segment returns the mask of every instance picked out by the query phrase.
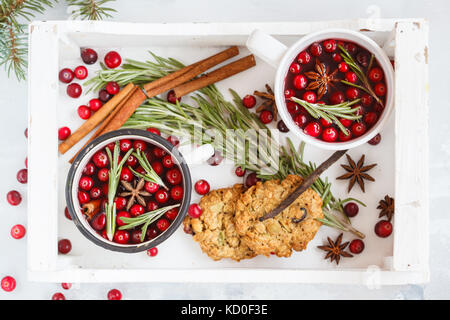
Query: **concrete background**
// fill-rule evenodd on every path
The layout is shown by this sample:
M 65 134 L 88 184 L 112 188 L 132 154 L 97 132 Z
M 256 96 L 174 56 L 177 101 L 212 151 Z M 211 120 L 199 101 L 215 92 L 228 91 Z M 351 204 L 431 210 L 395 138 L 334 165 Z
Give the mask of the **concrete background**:
M 430 250 L 431 282 L 423 286 L 394 286 L 371 290 L 362 286 L 317 285 L 221 284 L 92 284 L 74 285 L 71 290 L 63 292 L 67 299 L 105 299 L 108 291 L 114 287 L 122 291 L 124 299 L 339 299 L 450 299 L 450 258 L 448 254 L 450 247 L 450 219 L 447 204 L 450 200 L 450 139 L 450 126 L 448 122 L 450 115 L 448 90 L 450 83 L 446 75 L 450 68 L 448 35 L 450 31 L 450 24 L 447 15 L 450 10 L 450 1 L 425 1 L 397 0 L 377 1 L 303 1 L 233 0 L 221 1 L 199 0 L 118 0 L 111 5 L 118 11 L 112 20 L 117 21 L 150 22 L 209 22 L 284 21 L 305 21 L 367 17 L 378 12 L 382 18 L 398 17 L 402 18 L 425 17 L 430 21 L 430 111 L 429 119 L 430 151 Z M 26 155 L 26 140 L 23 133 L 27 125 L 27 86 L 25 82 L 18 83 L 14 78 L 9 79 L 2 69 L 0 75 L 0 105 L 3 113 L 0 119 L 0 189 L 0 203 L 0 278 L 10 273 L 18 280 L 16 290 L 10 294 L 0 290 L 0 299 L 49 299 L 56 291 L 63 291 L 59 285 L 26 282 L 26 239 L 14 240 L 9 235 L 11 226 L 18 223 L 26 225 L 25 200 L 18 208 L 13 208 L 6 202 L 6 193 L 13 188 L 26 195 L 26 186 L 19 186 L 15 177 L 18 170 L 23 168 Z M 67 19 L 66 7 L 60 3 L 36 19 L 44 20 Z

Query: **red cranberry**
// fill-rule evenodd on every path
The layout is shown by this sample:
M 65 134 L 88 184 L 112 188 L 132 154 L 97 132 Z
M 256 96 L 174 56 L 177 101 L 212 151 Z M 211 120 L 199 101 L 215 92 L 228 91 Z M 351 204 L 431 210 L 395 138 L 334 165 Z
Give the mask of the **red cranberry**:
M 105 89 L 109 94 L 113 95 L 117 94 L 120 90 L 120 87 L 117 82 L 111 81 L 106 84 Z
M 70 252 L 72 247 L 70 240 L 66 239 L 60 239 L 58 243 L 58 249 L 59 253 L 64 254 L 66 254 Z
M 61 283 L 62 288 L 66 290 L 69 290 L 71 288 L 72 284 L 70 283 Z
M 159 189 L 159 185 L 155 183 L 147 181 L 144 186 L 145 190 L 150 193 L 154 193 Z
M 368 141 L 369 144 L 372 145 L 376 145 L 380 143 L 381 139 L 381 136 L 378 132 L 378 134 L 373 137 L 373 138 Z
M 131 171 L 128 167 L 123 167 L 121 171 L 120 178 L 120 179 L 125 181 L 130 182 L 133 180 L 133 173 Z
M 160 207 L 158 205 L 154 200 L 153 202 L 152 200 L 147 203 L 147 210 L 148 212 L 156 210 Z
M 344 62 L 340 62 L 338 65 L 338 70 L 343 73 L 346 73 L 348 70 L 349 69 L 347 64 Z
M 297 57 L 297 59 L 298 63 L 302 64 L 306 64 L 310 62 L 311 58 L 309 54 L 305 51 L 301 51 Z
M 356 57 L 357 62 L 364 67 L 367 67 L 369 63 L 369 58 L 367 54 L 361 52 L 357 54 Z
M 54 294 L 53 295 L 51 299 L 54 300 L 66 300 L 65 296 L 62 293 L 58 292 Z
M 260 180 L 255 172 L 250 172 L 245 179 L 245 183 L 244 183 L 246 188 L 250 188 L 251 186 L 256 185 L 257 182 L 260 181 Z
M 297 113 L 298 112 L 300 108 L 298 104 L 292 101 L 287 101 L 286 104 L 287 109 L 289 113 L 293 115 Z
M 163 171 L 163 167 L 161 163 L 162 162 L 156 161 L 155 161 L 151 163 L 151 165 L 154 171 L 159 175 L 161 175 Z
M 323 42 L 323 46 L 325 51 L 330 53 L 336 50 L 337 49 L 337 45 L 336 41 L 332 39 L 328 39 Z
M 126 204 L 127 204 L 127 200 L 123 197 L 116 197 L 114 201 L 116 205 L 116 209 L 119 210 L 123 210 L 121 209 L 125 208 Z
M 318 137 L 320 134 L 322 130 L 320 124 L 316 122 L 309 122 L 305 127 L 303 131 L 304 131 L 304 133 L 313 137 Z
M 138 204 L 134 204 L 130 209 L 130 214 L 134 217 L 136 217 L 142 215 L 144 212 L 144 207 L 142 205 Z
M 222 162 L 223 158 L 220 153 L 221 152 L 216 151 L 215 152 L 207 161 L 208 164 L 212 166 L 216 166 L 220 164 Z
M 78 195 L 77 193 L 78 199 L 80 204 L 84 204 L 90 201 L 90 197 L 89 196 L 86 192 L 80 191 L 78 191 Z
M 166 176 L 167 181 L 173 185 L 176 185 L 181 183 L 182 181 L 182 175 L 179 169 L 175 168 L 173 169 L 169 169 L 171 170 L 167 171 Z
M 363 241 L 359 239 L 355 239 L 350 243 L 349 248 L 350 252 L 354 254 L 358 254 L 362 252 L 364 250 L 365 246 Z
M 147 131 L 160 136 L 161 134 L 161 132 L 156 128 L 149 127 L 151 128 L 147 128 L 146 131 Z
M 68 220 L 72 220 L 72 217 L 71 217 L 67 207 L 66 207 L 64 211 L 65 216 Z
M 163 157 L 167 154 L 165 150 L 161 149 L 162 148 L 155 147 L 153 150 L 153 155 L 158 158 L 162 158 Z
M 160 203 L 164 203 L 168 201 L 169 197 L 167 190 L 161 189 L 156 192 L 155 197 L 156 201 Z
M 386 87 L 384 83 L 377 83 L 374 88 L 375 93 L 379 96 L 384 96 L 386 93 Z
M 83 66 L 79 66 L 74 69 L 74 74 L 77 79 L 82 80 L 86 78 L 88 74 L 88 70 Z
M 361 122 L 357 122 L 353 124 L 351 130 L 353 135 L 357 137 L 363 135 L 366 131 L 366 126 Z
M 134 167 L 137 163 L 138 162 L 135 156 L 131 155 L 130 154 L 127 160 L 126 159 L 126 164 L 131 167 Z
M 26 232 L 26 230 L 24 226 L 20 224 L 17 224 L 12 227 L 10 232 L 11 236 L 15 239 L 20 239 L 24 237 Z
M 283 120 L 280 120 L 279 122 L 278 120 L 277 127 L 279 131 L 284 133 L 289 132 L 289 128 L 286 125 Z
M 354 54 L 356 52 L 357 48 L 355 44 L 351 43 L 347 43 L 345 46 L 345 48 L 350 54 Z
M 68 85 L 66 91 L 68 95 L 69 96 L 73 98 L 79 98 L 82 92 L 82 87 L 77 83 L 72 83 Z
M 341 118 L 339 120 L 343 126 L 348 128 L 349 127 L 352 125 L 353 121 L 349 119 Z
M 188 209 L 188 215 L 192 218 L 199 218 L 202 214 L 202 210 L 198 204 L 194 203 L 195 204 L 191 204 Z
M 352 135 L 349 129 L 346 128 L 346 133 L 345 133 L 341 131 L 340 130 L 338 134 L 339 138 L 339 141 L 343 142 L 348 141 L 352 138 Z
M 170 103 L 175 104 L 178 102 L 176 101 L 181 101 L 181 97 L 177 97 L 174 90 L 170 90 L 167 95 L 167 101 Z
M 260 114 L 259 117 L 261 122 L 265 124 L 266 124 L 270 123 L 273 119 L 273 115 L 271 111 L 267 110 L 263 110 Z
M 108 300 L 121 300 L 122 298 L 122 294 L 119 290 L 115 289 L 113 289 L 109 291 L 107 295 Z
M 338 53 L 334 53 L 332 54 L 332 58 L 335 62 L 339 62 L 338 63 L 342 61 L 342 58 L 340 54 Z
M 320 125 L 321 123 L 322 127 L 326 127 L 325 128 L 330 126 L 332 123 L 327 121 L 326 119 L 322 118 L 320 118 Z
M 113 96 L 104 89 L 102 89 L 101 91 L 100 89 L 98 96 L 99 100 L 103 102 L 104 103 L 105 103 L 111 99 L 112 97 Z
M 380 68 L 376 67 L 375 67 L 370 70 L 368 75 L 369 79 L 373 82 L 378 82 L 382 80 L 384 75 L 382 70 Z
M 133 143 L 133 148 L 138 150 L 142 151 L 146 150 L 147 146 L 146 142 L 141 140 L 135 140 Z
M 99 110 L 102 106 L 102 102 L 99 99 L 95 98 L 89 101 L 88 105 L 91 111 L 95 112 Z
M 297 90 L 301 90 L 306 88 L 307 84 L 307 80 L 305 76 L 303 75 L 296 75 L 293 79 L 293 85 Z M 286 98 L 288 98 L 287 96 Z
M 174 162 L 172 157 L 171 155 L 167 155 L 163 157 L 162 161 L 162 165 L 166 168 L 172 168 L 174 166 Z
M 94 154 L 92 160 L 94 163 L 98 168 L 102 168 L 106 167 L 109 163 L 108 157 L 105 151 L 101 150 Z
M 80 107 L 79 105 L 77 112 L 80 118 L 84 120 L 89 119 L 91 115 L 91 110 L 85 105 L 81 105 Z
M 364 117 L 364 121 L 367 125 L 371 126 L 372 125 L 377 121 L 378 117 L 376 113 L 374 112 L 368 112 Z
M 310 103 L 315 103 L 316 101 L 316 94 L 314 92 L 310 91 L 306 91 L 303 95 L 302 99 Z
M 148 250 L 147 251 L 147 255 L 151 257 L 153 257 L 157 255 L 158 253 L 158 249 L 155 247 L 152 248 Z
M 391 235 L 393 229 L 392 225 L 389 221 L 383 220 L 381 220 L 376 224 L 374 229 L 377 236 L 382 237 L 380 238 L 385 238 Z
M 97 52 L 90 48 L 82 48 L 80 51 L 83 62 L 87 64 L 92 64 L 96 62 L 98 57 Z
M 140 230 L 133 230 L 131 234 L 131 242 L 135 244 L 141 243 L 142 241 L 141 242 L 141 237 L 142 231 Z
M 15 289 L 16 285 L 16 281 L 13 277 L 9 276 L 5 276 L 1 281 L 1 287 L 4 291 L 9 292 L 13 291 Z
M 118 226 L 123 226 L 127 224 L 121 219 L 124 218 L 131 218 L 131 214 L 126 211 L 119 211 L 116 216 L 116 222 Z
M 90 177 L 86 176 L 84 176 L 80 179 L 79 184 L 80 189 L 87 191 L 89 191 L 93 186 L 93 181 Z
M 18 171 L 16 177 L 19 183 L 26 184 L 28 179 L 27 169 L 22 169 Z
M 196 192 L 200 195 L 204 195 L 208 193 L 210 189 L 210 185 L 209 184 L 206 180 L 202 179 L 196 182 L 194 186 Z
M 179 139 L 177 137 L 173 136 L 168 136 L 166 140 L 174 146 L 177 146 L 179 143 Z
M 98 231 L 100 231 L 104 229 L 106 224 L 106 215 L 103 213 L 96 215 L 91 221 L 90 223 L 92 227 L 93 228 Z
M 295 124 L 301 128 L 303 128 L 303 127 L 307 122 L 307 118 L 304 114 L 300 114 L 298 115 L 293 119 Z
M 380 113 L 383 111 L 384 107 L 385 106 L 379 103 L 376 103 L 374 107 L 374 111 Z
M 288 99 L 294 96 L 295 94 L 294 90 L 290 89 L 285 89 L 284 94 L 285 98 Z
M 347 71 L 349 72 L 346 72 L 345 77 L 346 81 L 347 81 L 351 83 L 356 83 L 357 79 L 357 77 L 355 73 L 351 71 Z
M 312 55 L 317 57 L 321 55 L 322 53 L 322 46 L 318 43 L 313 43 L 310 47 L 310 51 Z
M 120 139 L 119 145 L 120 151 L 125 152 L 127 152 L 132 146 L 132 144 L 130 140 L 128 139 L 122 139 L 121 141 Z
M 246 171 L 247 170 L 243 169 L 239 166 L 235 169 L 235 172 L 236 176 L 241 177 L 245 175 Z
M 337 130 L 333 127 L 329 127 L 325 129 L 324 128 L 322 135 L 322 139 L 327 142 L 333 142 L 337 140 L 338 135 Z
M 99 170 L 97 174 L 98 179 L 102 182 L 104 182 L 108 181 L 109 177 L 109 170 L 107 168 L 103 168 Z
M 354 217 L 358 214 L 359 210 L 359 209 L 358 205 L 354 202 L 348 202 L 344 207 L 344 211 L 347 216 L 350 217 Z
M 59 73 L 59 80 L 64 83 L 69 83 L 73 80 L 74 76 L 74 74 L 71 69 L 67 68 L 63 68 L 65 69 L 61 69 L 61 70 Z
M 148 239 L 152 239 L 156 238 L 159 234 L 159 232 L 157 228 L 156 227 L 152 227 L 147 230 L 146 235 Z
M 90 161 L 83 169 L 82 173 L 84 174 L 82 175 L 89 175 L 89 176 L 93 174 L 95 170 L 94 163 L 93 165 Z
M 245 96 L 244 97 L 242 100 L 243 105 L 247 108 L 253 108 L 256 104 L 256 99 L 253 95 L 249 95 L 249 94 Z
M 162 232 L 168 229 L 170 225 L 170 222 L 166 219 L 163 218 L 159 220 L 156 224 L 157 228 Z
M 357 99 L 359 95 L 359 92 L 357 88 L 348 88 L 346 91 L 346 95 L 348 99 L 353 100 Z
M 365 106 L 369 106 L 371 105 L 373 100 L 372 96 L 371 96 L 368 94 L 363 94 L 361 97 L 361 103 Z
M 124 230 L 117 230 L 115 233 L 113 238 L 114 242 L 121 244 L 127 244 L 129 241 L 130 235 L 128 231 Z
M 330 96 L 330 103 L 334 105 L 337 104 L 343 103 L 345 99 L 345 97 L 343 93 L 339 91 L 335 92 Z
M 165 217 L 172 221 L 177 217 L 178 213 L 178 208 L 173 208 L 169 210 L 165 213 Z
M 101 188 L 102 188 L 102 193 L 106 195 L 107 194 L 108 194 L 109 187 L 107 183 L 103 184 Z
M 12 190 L 7 193 L 7 199 L 8 203 L 14 206 L 16 206 L 20 204 L 22 200 L 21 194 L 17 191 L 16 190 Z
M 289 72 L 293 73 L 291 74 L 296 74 L 300 73 L 301 69 L 301 67 L 299 63 L 294 62 L 290 65 L 289 70 Z
M 101 198 L 99 197 L 103 195 L 101 194 L 103 194 L 101 189 L 97 187 L 93 187 L 90 191 L 90 196 L 92 199 L 96 199 Z
M 71 130 L 67 127 L 60 127 L 58 131 L 58 139 L 62 141 L 67 139 L 71 134 Z
M 120 54 L 115 51 L 110 51 L 105 55 L 104 60 L 105 63 L 108 68 L 112 69 L 117 67 L 121 64 L 122 60 Z

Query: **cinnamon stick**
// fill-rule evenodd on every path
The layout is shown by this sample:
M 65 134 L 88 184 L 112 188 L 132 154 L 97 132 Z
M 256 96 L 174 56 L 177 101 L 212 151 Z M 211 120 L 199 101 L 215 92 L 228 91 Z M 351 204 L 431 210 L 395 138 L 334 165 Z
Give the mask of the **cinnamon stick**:
M 321 174 L 340 158 L 349 150 L 340 150 L 335 152 L 325 161 L 320 165 L 304 180 L 300 186 L 299 186 L 285 199 L 274 209 L 270 212 L 259 218 L 259 221 L 263 221 L 274 217 L 280 213 L 290 205 L 304 192 L 308 189 Z
M 204 87 L 222 80 L 248 69 L 256 65 L 254 55 L 249 55 L 224 66 L 204 75 L 199 78 L 182 84 L 174 88 L 175 96 L 178 98 L 197 90 Z
M 214 66 L 226 60 L 239 54 L 239 50 L 235 45 L 219 53 L 183 68 L 164 77 L 146 84 L 144 85 L 144 89 L 146 92 L 148 97 L 150 98 L 169 90 L 185 82 L 190 80 Z
M 88 145 L 89 143 L 100 135 L 106 126 L 111 120 L 122 108 L 127 102 L 131 95 L 135 93 L 137 91 L 135 90 L 140 90 L 140 88 L 136 86 L 135 87 L 119 104 L 108 116 L 100 125 L 95 132 L 88 140 L 83 146 L 69 161 L 69 163 L 73 163 L 74 160 L 81 150 L 82 149 Z
M 71 135 L 64 141 L 60 144 L 58 148 L 60 153 L 63 154 L 68 151 L 71 147 L 77 143 L 83 138 L 90 132 L 113 111 L 124 98 L 134 89 L 135 85 L 131 83 L 126 86 L 118 93 L 106 103 L 93 115 L 86 121 Z

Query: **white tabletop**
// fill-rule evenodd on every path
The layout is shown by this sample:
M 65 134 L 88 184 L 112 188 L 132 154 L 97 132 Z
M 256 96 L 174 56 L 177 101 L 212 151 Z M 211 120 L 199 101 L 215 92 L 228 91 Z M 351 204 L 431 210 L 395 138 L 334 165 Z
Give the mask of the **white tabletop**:
M 431 282 L 423 286 L 399 286 L 371 289 L 361 286 L 266 284 L 174 284 L 167 283 L 149 284 L 76 284 L 68 291 L 63 290 L 59 284 L 35 283 L 26 281 L 26 239 L 14 240 L 9 233 L 12 225 L 20 223 L 26 226 L 26 185 L 20 185 L 16 179 L 16 172 L 23 167 L 26 154 L 26 139 L 23 133 L 27 124 L 27 86 L 25 82 L 18 83 L 12 76 L 9 80 L 4 71 L 0 71 L 0 104 L 3 112 L 0 118 L 0 195 L 0 209 L 2 220 L 0 227 L 0 278 L 6 275 L 13 275 L 18 283 L 16 288 L 11 294 L 0 290 L 0 299 L 48 299 L 57 291 L 63 292 L 68 299 L 105 299 L 109 289 L 116 288 L 122 291 L 124 299 L 331 299 L 450 299 L 450 258 L 447 254 L 450 243 L 450 218 L 446 203 L 450 201 L 450 141 L 445 134 L 450 134 L 449 80 L 446 76 L 450 66 L 449 54 L 450 48 L 447 39 L 450 29 L 447 14 L 450 10 L 450 2 L 443 0 L 429 1 L 393 0 L 379 1 L 314 1 L 308 2 L 293 0 L 278 1 L 258 0 L 233 0 L 221 1 L 199 0 L 184 1 L 180 0 L 132 0 L 117 0 L 112 6 L 119 11 L 114 16 L 114 21 L 151 22 L 193 22 L 299 21 L 356 18 L 374 15 L 384 18 L 399 18 L 426 17 L 430 22 L 430 157 L 430 254 Z M 42 20 L 67 19 L 66 9 L 61 3 L 38 18 Z M 24 194 L 24 201 L 17 207 L 10 206 L 6 200 L 6 193 L 14 188 Z

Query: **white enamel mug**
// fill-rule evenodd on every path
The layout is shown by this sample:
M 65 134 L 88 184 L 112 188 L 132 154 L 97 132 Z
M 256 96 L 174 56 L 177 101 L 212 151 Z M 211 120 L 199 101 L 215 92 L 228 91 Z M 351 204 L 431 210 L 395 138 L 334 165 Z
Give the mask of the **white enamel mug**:
M 341 150 L 353 148 L 365 143 L 376 135 L 386 123 L 394 105 L 394 71 L 390 61 L 385 53 L 373 40 L 359 32 L 343 29 L 328 29 L 306 35 L 301 38 L 289 48 L 271 36 L 259 30 L 254 30 L 249 37 L 246 44 L 248 48 L 252 53 L 277 69 L 275 78 L 274 89 L 275 100 L 278 107 L 278 111 L 282 119 L 289 129 L 307 143 L 323 149 L 334 150 Z M 306 50 L 313 42 L 320 42 L 327 39 L 338 39 L 350 41 L 356 43 L 370 52 L 374 54 L 384 72 L 387 89 L 387 93 L 385 107 L 379 119 L 373 127 L 361 136 L 346 142 L 327 142 L 317 139 L 306 134 L 294 122 L 286 107 L 286 101 L 284 95 L 284 91 L 285 81 L 290 65 L 301 51 Z

